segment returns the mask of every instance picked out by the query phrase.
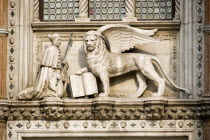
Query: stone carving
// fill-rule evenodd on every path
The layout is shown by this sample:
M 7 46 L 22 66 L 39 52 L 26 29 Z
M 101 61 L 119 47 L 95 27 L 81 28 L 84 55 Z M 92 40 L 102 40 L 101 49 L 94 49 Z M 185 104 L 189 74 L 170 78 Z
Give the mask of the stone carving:
M 120 25 L 116 24 L 114 25 L 110 24 L 112 25 L 107 25 L 100 28 L 96 31 L 88 31 L 85 36 L 84 43 L 84 48 L 86 55 L 87 62 L 90 69 L 95 75 L 101 79 L 104 89 L 104 93 L 100 94 L 100 96 L 110 96 L 109 85 L 109 77 L 117 76 L 132 71 L 136 71 L 136 74 L 139 85 L 139 87 L 137 91 L 132 97 L 136 98 L 141 96 L 147 87 L 145 80 L 147 78 L 155 82 L 158 86 L 158 91 L 156 96 L 162 96 L 164 91 L 165 84 L 165 80 L 159 76 L 154 68 L 153 63 L 154 61 L 158 65 L 167 80 L 171 85 L 180 90 L 188 93 L 190 92 L 186 89 L 179 87 L 172 82 L 166 75 L 160 64 L 159 60 L 155 57 L 150 55 L 129 53 L 120 53 L 129 50 L 135 47 L 135 45 L 149 43 L 154 43 L 160 41 L 149 36 L 153 36 L 158 29 L 150 30 L 143 30 L 131 27 L 127 25 Z M 107 50 L 109 47 L 110 51 Z
M 204 38 L 204 32 L 201 30 L 205 27 L 204 26 L 205 23 L 203 18 L 205 13 L 204 6 L 205 8 L 205 2 L 204 4 L 203 0 L 198 0 L 195 5 L 196 10 L 196 14 L 195 18 L 197 18 L 197 24 L 196 22 L 197 30 L 195 33 L 197 37 L 197 41 L 195 38 L 194 43 L 196 48 L 197 47 L 196 51 L 197 50 L 196 54 L 197 56 L 196 63 L 197 67 L 196 68 L 196 86 L 194 90 L 196 93 L 197 97 L 202 97 L 202 96 L 204 92 L 204 76 L 205 78 L 204 73 L 204 58 L 203 60 L 205 52 Z
M 136 1 L 134 0 L 126 0 L 125 3 L 126 7 L 125 5 L 126 13 L 126 17 L 121 20 L 126 21 L 137 21 L 137 17 L 136 19 L 135 14 L 136 6 L 135 5 Z
M 8 45 L 8 52 L 7 59 L 10 60 L 11 57 L 16 58 L 17 54 L 16 50 L 18 45 L 18 43 L 16 43 L 16 31 L 17 29 L 15 25 L 16 25 L 16 19 L 18 14 L 17 11 L 18 7 L 17 5 L 17 1 L 13 0 L 11 0 L 10 3 L 10 5 L 8 11 L 8 20 L 10 23 L 8 27 L 9 34 L 8 35 L 9 44 Z M 12 79 L 9 78 L 7 83 L 7 87 L 10 100 L 14 98 L 16 94 L 15 94 L 17 90 L 16 87 L 16 82 L 14 80 L 12 80 L 17 78 L 17 75 L 14 73 L 16 72 L 17 60 L 13 60 L 15 61 L 9 61 L 8 65 L 8 70 L 7 68 L 8 73 L 8 77 L 9 75 L 13 75 L 13 78 L 14 79 Z
M 4 120 L 8 118 L 7 117 L 9 116 L 9 108 L 7 107 L 0 107 L 0 120 Z
M 183 106 L 180 106 L 179 102 L 175 103 L 175 105 L 171 105 L 167 103 L 161 102 L 161 104 L 150 104 L 153 102 L 144 103 L 139 103 L 144 105 L 135 104 L 131 108 L 130 103 L 121 102 L 123 103 L 106 104 L 102 101 L 98 102 L 97 105 L 95 103 L 91 103 L 88 105 L 81 105 L 81 103 L 74 103 L 73 107 L 72 104 L 68 102 L 65 104 L 60 104 L 40 105 L 39 102 L 35 102 L 31 105 L 26 101 L 25 109 L 21 106 L 12 106 L 8 105 L 0 106 L 0 120 L 44 120 L 42 119 L 49 120 L 161 120 L 177 120 L 182 119 L 186 120 L 193 119 L 210 119 L 210 108 L 209 103 L 201 105 L 202 103 L 195 106 L 189 106 L 184 100 Z
M 13 8 L 16 6 L 16 2 L 15 1 L 11 1 L 10 3 L 10 7 Z
M 34 21 L 40 21 L 39 16 L 39 0 L 34 0 Z
M 55 120 L 61 118 L 63 113 L 63 108 L 61 107 L 54 106 L 52 107 L 45 107 L 41 109 L 42 114 L 43 112 L 43 117 L 46 119 L 51 119 Z
M 194 135 L 196 140 L 201 140 L 201 138 L 198 138 L 197 135 L 200 137 L 204 134 L 202 128 L 196 128 L 196 124 L 200 123 L 200 120 L 158 120 L 152 121 L 154 120 L 134 120 L 136 121 L 130 120 L 114 120 L 110 121 L 110 120 L 105 121 L 89 120 L 90 121 L 84 120 L 69 120 L 53 121 L 41 120 L 31 121 L 23 120 L 21 121 L 8 121 L 7 130 L 8 135 L 7 140 L 20 140 L 17 138 L 23 139 L 23 136 L 31 137 L 35 137 L 42 132 L 43 139 L 48 138 L 53 136 L 56 137 L 63 137 L 67 138 L 74 136 L 71 132 L 77 132 L 76 134 L 79 136 L 86 134 L 93 137 L 97 135 L 94 135 L 94 133 L 100 132 L 100 134 L 108 135 L 106 134 L 109 133 L 109 135 L 113 134 L 113 136 L 126 137 L 131 133 L 137 137 L 139 136 L 136 134 L 140 133 L 151 134 L 151 132 L 155 132 L 159 134 L 154 134 L 151 136 L 160 138 L 161 140 L 161 136 L 167 134 L 168 137 L 180 136 L 188 138 L 190 134 L 191 139 Z M 178 140 L 181 137 L 177 137 Z
M 8 116 L 8 120 L 21 120 L 25 119 L 30 120 L 40 119 L 42 118 L 41 115 L 42 115 L 40 109 L 41 108 L 33 107 L 33 109 L 29 108 L 13 108 L 9 110 L 8 109 L 9 114 Z
M 125 1 L 126 3 L 126 17 L 135 17 L 135 0 L 129 0 Z
M 58 34 L 54 34 L 52 35 L 48 35 L 50 42 L 51 40 L 52 45 L 48 46 L 45 52 L 37 79 L 36 85 L 37 86 L 28 88 L 22 91 L 18 94 L 18 99 L 21 100 L 37 100 L 42 99 L 45 97 L 58 97 L 58 98 L 62 97 L 64 92 L 65 92 L 66 86 L 67 74 L 68 64 L 64 61 L 62 62 L 59 48 L 61 44 L 60 36 Z M 61 66 L 64 65 L 64 67 Z
M 94 75 L 90 72 L 87 72 L 87 71 L 86 67 L 85 69 L 81 69 L 80 71 L 75 74 L 77 75 L 70 75 L 69 77 L 70 81 L 69 83 L 72 97 L 74 98 L 77 97 L 81 97 L 93 95 L 97 95 L 98 93 L 98 89 L 96 79 Z
M 179 20 L 180 18 L 180 0 L 175 0 L 175 19 Z
M 88 0 L 80 0 L 79 3 L 79 17 L 82 18 L 88 18 Z

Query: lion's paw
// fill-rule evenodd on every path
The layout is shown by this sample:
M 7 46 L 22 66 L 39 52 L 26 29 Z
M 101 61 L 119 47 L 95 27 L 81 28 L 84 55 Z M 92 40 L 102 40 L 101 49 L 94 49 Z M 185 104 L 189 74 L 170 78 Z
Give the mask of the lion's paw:
M 108 97 L 110 96 L 106 93 L 101 93 L 100 92 L 99 97 Z

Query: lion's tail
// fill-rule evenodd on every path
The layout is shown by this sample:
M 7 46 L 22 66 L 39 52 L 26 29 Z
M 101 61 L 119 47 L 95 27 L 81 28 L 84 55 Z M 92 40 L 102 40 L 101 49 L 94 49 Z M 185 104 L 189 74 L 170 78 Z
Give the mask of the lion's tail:
M 190 96 L 191 95 L 190 90 L 189 90 L 185 88 L 180 87 L 178 86 L 172 81 L 171 80 L 166 74 L 166 73 L 163 69 L 161 65 L 159 60 L 155 57 L 152 56 L 151 58 L 153 61 L 154 62 L 158 65 L 162 72 L 167 81 L 173 86 L 178 89 L 185 92 Z

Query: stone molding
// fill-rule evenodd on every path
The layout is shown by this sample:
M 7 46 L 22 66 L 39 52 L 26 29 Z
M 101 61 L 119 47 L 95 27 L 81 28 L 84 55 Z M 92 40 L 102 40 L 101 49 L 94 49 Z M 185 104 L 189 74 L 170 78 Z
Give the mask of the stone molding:
M 205 70 L 204 63 L 204 59 L 205 54 L 204 49 L 205 51 L 204 38 L 204 32 L 203 34 L 202 30 L 204 27 L 204 19 L 205 11 L 204 7 L 205 3 L 203 0 L 197 0 L 196 2 L 195 0 L 196 10 L 196 27 L 197 29 L 195 33 L 194 32 L 196 39 L 194 43 L 195 45 L 196 43 L 196 59 L 197 57 L 196 62 L 197 69 L 196 72 L 196 96 L 199 98 L 203 96 L 205 91 L 204 90 L 205 83 L 204 82 L 204 74 L 203 74 Z
M 152 99 L 154 98 L 144 100 L 140 99 L 126 99 L 122 100 L 110 99 L 103 99 L 97 98 L 95 99 L 77 99 L 79 100 L 71 99 L 65 99 L 57 101 L 41 100 L 43 101 L 23 101 L 25 102 L 17 101 L 9 102 L 5 100 L 0 106 L 0 119 L 3 120 L 162 120 L 195 119 L 200 119 L 204 120 L 206 119 L 210 119 L 210 104 L 209 100 L 169 100 L 164 98 L 162 99 Z
M 204 28 L 204 32 L 207 33 L 209 33 L 210 31 L 210 25 L 206 25 Z
M 8 140 L 21 140 L 24 138 L 36 137 L 47 138 L 55 137 L 60 138 L 71 138 L 69 137 L 77 138 L 84 137 L 84 135 L 87 137 L 117 137 L 143 137 L 141 136 L 148 137 L 155 137 L 153 138 L 160 137 L 170 136 L 179 137 L 186 137 L 190 140 L 201 140 L 203 136 L 202 124 L 203 122 L 199 120 L 178 120 L 174 121 L 170 120 L 160 121 L 145 120 L 137 121 L 127 120 L 121 121 L 117 120 L 103 121 L 90 121 L 86 120 L 80 121 L 70 121 L 66 120 L 60 121 L 42 121 L 44 120 L 30 121 L 27 120 L 23 121 L 8 121 L 7 126 L 7 136 Z
M 17 71 L 16 68 L 16 57 L 17 49 L 16 51 L 17 41 L 17 36 L 16 38 L 17 31 L 15 25 L 16 27 L 16 23 L 17 7 L 17 2 L 11 0 L 8 9 L 8 23 L 13 23 L 11 24 L 7 24 L 9 25 L 8 28 L 9 32 L 8 37 L 9 42 L 8 40 L 7 52 L 8 54 L 7 59 L 8 63 L 7 70 L 7 78 L 8 76 L 7 83 L 7 92 L 9 99 L 12 99 L 14 96 L 15 89 L 16 85 L 14 80 L 16 77 L 16 76 L 15 72 Z
M 3 34 L 8 35 L 9 31 L 5 28 L 0 28 L 0 35 Z
M 209 60 L 210 56 L 210 2 L 207 0 L 205 2 L 205 25 L 203 30 L 205 35 L 205 93 L 204 97 L 205 97 L 209 98 L 210 96 L 210 64 Z
M 112 24 L 114 23 L 111 21 L 91 21 L 90 23 L 86 22 L 34 22 L 32 23 L 32 27 L 33 31 L 40 31 L 38 32 L 47 31 L 84 31 L 95 30 L 104 25 L 108 24 Z M 127 22 L 119 21 L 113 22 L 116 24 L 124 24 L 143 29 L 154 29 L 152 28 L 164 29 L 169 30 L 167 29 L 174 30 L 179 30 L 180 28 L 180 20 L 166 21 L 165 20 L 160 22 L 158 21 L 149 21 L 151 22 L 146 21 L 132 22 Z

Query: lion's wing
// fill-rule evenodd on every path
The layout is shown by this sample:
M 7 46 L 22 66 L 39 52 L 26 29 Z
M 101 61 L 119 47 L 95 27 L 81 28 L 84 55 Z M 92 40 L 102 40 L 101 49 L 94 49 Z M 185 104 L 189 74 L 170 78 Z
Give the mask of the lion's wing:
M 157 40 L 151 37 L 150 36 L 154 35 L 157 30 L 158 29 L 150 30 L 144 30 L 131 27 L 127 25 L 112 24 L 110 25 L 106 25 L 102 27 L 97 30 L 99 32 L 104 36 L 105 36 L 109 43 L 109 45 L 111 52 L 116 53 L 120 53 L 133 48 L 137 45 L 140 44 L 150 43 L 159 42 L 159 40 Z

